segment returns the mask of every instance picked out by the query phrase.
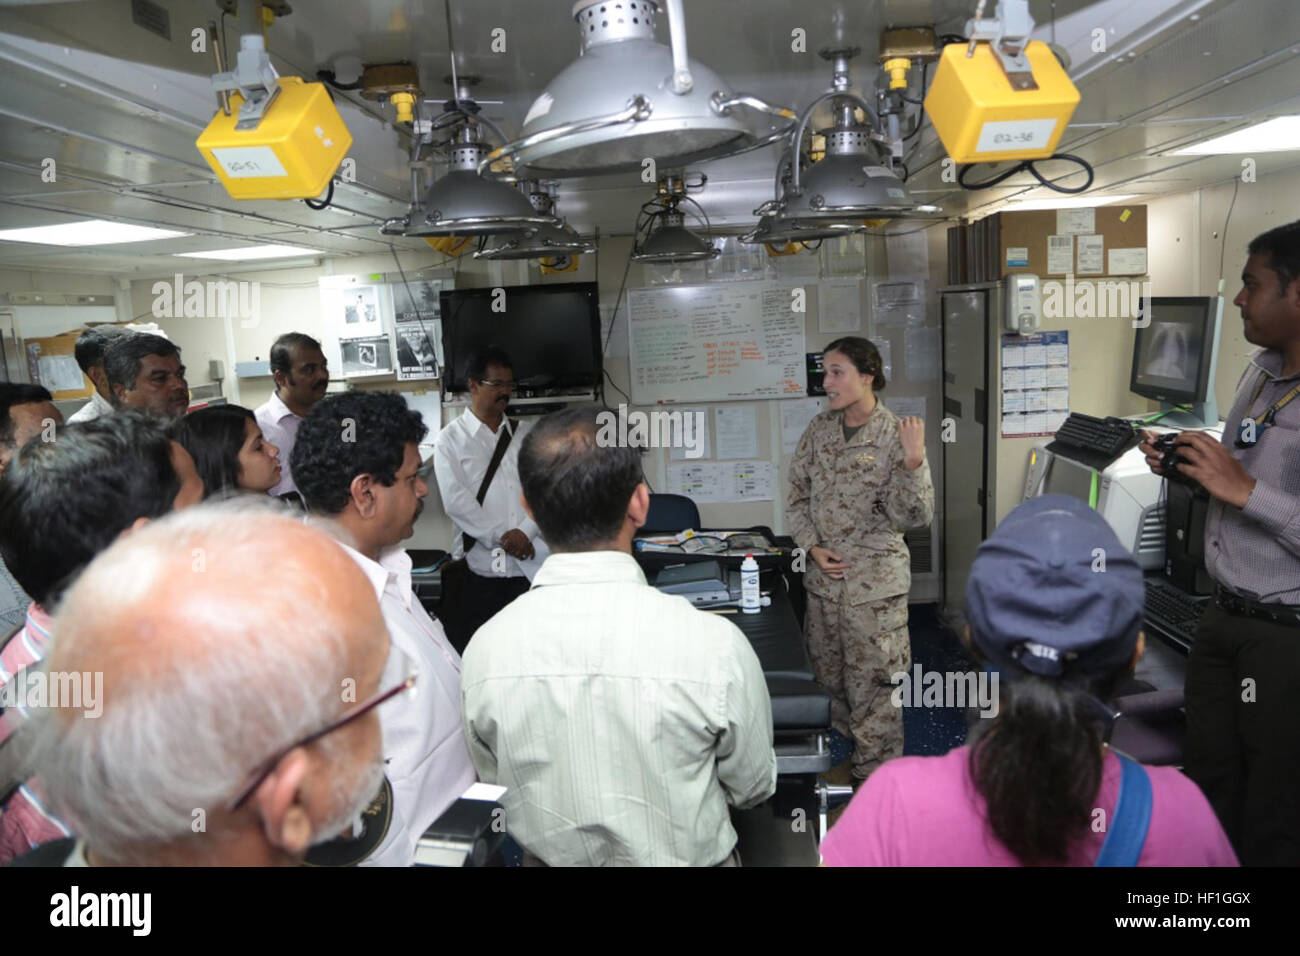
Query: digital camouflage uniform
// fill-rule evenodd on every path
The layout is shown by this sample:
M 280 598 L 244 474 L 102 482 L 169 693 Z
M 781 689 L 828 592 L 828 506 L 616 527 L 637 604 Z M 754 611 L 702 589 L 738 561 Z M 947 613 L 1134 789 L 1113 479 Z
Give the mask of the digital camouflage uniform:
M 903 530 L 928 525 L 933 518 L 934 494 L 928 461 L 912 471 L 906 470 L 897 417 L 879 401 L 867 421 L 848 444 L 843 438 L 843 411 L 825 411 L 814 418 L 801 438 L 791 466 L 788 512 L 793 539 L 807 553 L 815 544 L 830 549 L 851 564 L 842 580 L 829 579 L 808 556 L 804 581 L 808 596 L 805 633 L 816 679 L 831 694 L 833 726 L 854 741 L 853 776 L 865 779 L 881 762 L 903 754 L 902 711 L 892 705 L 890 676 L 911 667 L 907 598 L 911 581 L 909 552 L 903 540 Z

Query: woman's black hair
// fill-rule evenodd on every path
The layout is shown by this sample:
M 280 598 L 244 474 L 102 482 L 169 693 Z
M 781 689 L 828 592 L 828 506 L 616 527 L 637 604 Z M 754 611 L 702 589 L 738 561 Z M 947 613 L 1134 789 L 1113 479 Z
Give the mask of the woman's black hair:
M 172 427 L 172 437 L 187 450 L 194 460 L 197 472 L 204 483 L 204 499 L 238 490 L 240 466 L 238 456 L 246 438 L 246 421 L 256 421 L 253 411 L 238 405 L 220 405 L 197 410 L 179 419 Z
M 860 374 L 873 376 L 873 392 L 880 392 L 886 387 L 887 381 L 883 369 L 883 362 L 879 351 L 875 345 L 867 339 L 855 336 L 838 338 L 825 347 L 823 354 L 832 351 L 840 352 L 848 358 Z
M 979 721 L 970 738 L 969 769 L 972 781 L 986 802 L 988 823 L 998 839 L 1025 865 L 1049 865 L 1066 863 L 1072 846 L 1089 835 L 1101 783 L 1106 722 L 1099 700 L 1111 698 L 1125 671 L 1091 683 L 1031 676 L 1001 684 L 1000 710 L 995 718 Z

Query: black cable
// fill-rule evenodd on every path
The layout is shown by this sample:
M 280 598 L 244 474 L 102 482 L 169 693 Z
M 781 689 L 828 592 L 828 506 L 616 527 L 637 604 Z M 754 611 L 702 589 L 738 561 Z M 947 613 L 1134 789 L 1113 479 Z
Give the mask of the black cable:
M 968 184 L 965 180 L 970 170 L 979 164 L 971 164 L 963 166 L 958 175 L 958 183 L 961 188 L 973 191 L 994 187 L 1020 172 L 1027 171 L 1043 186 L 1061 193 L 1072 194 L 1084 193 L 1094 182 L 1094 170 L 1086 160 L 1072 154 L 1057 153 L 1052 156 L 1041 159 L 1026 160 L 987 181 L 975 184 Z M 1087 180 L 1082 186 L 1075 188 L 1059 186 L 1049 181 L 1037 171 L 1035 164 L 1051 160 L 1066 160 L 1079 164 L 1087 174 Z
M 617 385 L 610 374 L 605 360 L 616 322 L 619 307 L 623 298 L 632 261 L 632 253 L 635 249 L 635 242 L 633 249 L 629 254 L 617 297 L 611 314 L 609 330 L 602 346 L 601 360 L 603 376 L 608 380 L 610 385 L 626 400 L 629 406 L 632 402 L 630 396 Z
M 906 183 L 909 177 L 909 172 L 906 164 L 900 161 L 898 164 L 898 166 L 902 171 L 901 181 Z
M 918 112 L 915 126 L 912 132 L 903 137 L 903 142 L 905 143 L 916 136 L 924 126 L 926 115 L 924 108 Z M 921 86 L 922 97 L 924 97 L 928 80 L 928 61 L 923 64 L 923 70 Z M 923 104 L 923 100 L 911 102 L 918 102 Z
M 1235 203 L 1239 186 L 1241 181 L 1240 175 L 1234 178 L 1234 191 L 1223 229 L 1223 236 L 1221 248 L 1221 252 L 1220 271 L 1219 276 L 1221 282 L 1224 277 L 1224 265 L 1226 250 L 1226 243 L 1228 232 L 1228 228 Z
M 317 211 L 323 210 L 329 207 L 332 201 L 334 194 L 334 181 L 331 177 L 326 197 L 323 201 L 317 202 L 311 199 L 304 199 L 305 204 L 310 208 Z
M 967 38 L 954 34 L 943 34 L 938 39 L 941 46 L 953 44 L 964 44 L 968 42 Z

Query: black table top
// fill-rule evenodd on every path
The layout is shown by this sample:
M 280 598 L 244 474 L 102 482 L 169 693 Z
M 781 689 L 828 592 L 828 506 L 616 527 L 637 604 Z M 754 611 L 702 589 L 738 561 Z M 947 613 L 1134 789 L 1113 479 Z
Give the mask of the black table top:
M 755 614 L 738 613 L 726 615 L 748 638 L 767 676 L 785 676 L 812 679 L 812 671 L 805 650 L 802 632 L 784 580 L 780 574 L 774 571 L 761 576 L 761 588 L 771 593 L 771 604 Z

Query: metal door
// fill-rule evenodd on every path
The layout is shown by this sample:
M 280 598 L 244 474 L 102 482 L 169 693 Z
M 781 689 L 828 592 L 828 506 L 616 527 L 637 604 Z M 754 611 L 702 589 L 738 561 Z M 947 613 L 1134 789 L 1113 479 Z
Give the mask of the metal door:
M 943 603 L 946 612 L 958 611 L 964 607 L 966 585 L 975 552 L 986 535 L 989 479 L 987 420 L 988 319 L 991 293 L 986 287 L 943 292 L 941 302 L 944 345 L 943 402 L 946 433 L 943 437 L 944 473 L 944 546 Z

